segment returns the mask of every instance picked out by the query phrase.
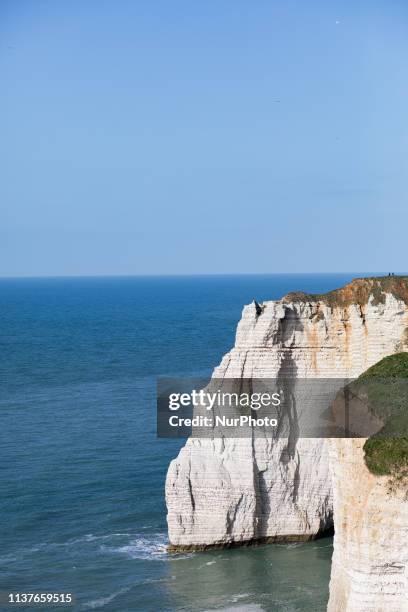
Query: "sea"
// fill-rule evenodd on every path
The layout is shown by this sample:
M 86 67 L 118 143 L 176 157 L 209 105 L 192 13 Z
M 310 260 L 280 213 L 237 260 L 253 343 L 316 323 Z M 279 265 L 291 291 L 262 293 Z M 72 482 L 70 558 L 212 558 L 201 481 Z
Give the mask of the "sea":
M 328 537 L 313 542 L 270 545 L 192 553 L 168 553 L 164 484 L 168 464 L 177 454 L 184 440 L 156 438 L 156 377 L 206 377 L 233 345 L 236 327 L 244 305 L 256 300 L 277 299 L 289 291 L 326 292 L 352 280 L 354 274 L 292 275 L 48 278 L 0 279 L 0 415 L 0 593 L 3 599 L 10 592 L 72 593 L 75 605 L 68 607 L 56 605 L 19 606 L 2 604 L 1 610 L 101 610 L 105 612 L 150 611 L 274 611 L 279 612 L 322 611 L 326 609 L 333 541 Z

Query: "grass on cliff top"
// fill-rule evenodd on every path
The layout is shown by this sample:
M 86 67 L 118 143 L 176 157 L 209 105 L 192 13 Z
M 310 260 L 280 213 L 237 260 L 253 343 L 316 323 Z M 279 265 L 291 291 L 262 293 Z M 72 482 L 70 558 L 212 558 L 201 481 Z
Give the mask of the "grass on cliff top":
M 384 303 L 386 294 L 389 293 L 408 304 L 408 276 L 385 276 L 379 277 L 356 278 L 343 287 L 324 294 L 308 294 L 300 291 L 288 293 L 283 299 L 286 301 L 321 302 L 331 307 L 346 307 L 353 304 L 363 306 L 368 303 L 370 296 L 372 296 L 374 305 Z
M 368 402 L 374 407 L 374 411 L 385 423 L 383 429 L 365 442 L 364 448 L 366 465 L 372 474 L 379 475 L 389 475 L 393 479 L 392 488 L 402 485 L 407 484 L 408 468 L 408 353 L 404 352 L 386 357 L 370 368 L 357 379 L 356 384 L 363 383 L 368 394 L 373 399 Z
M 384 358 L 365 371 L 359 378 L 360 381 L 375 378 L 408 378 L 408 352 L 400 352 L 402 353 L 397 353 Z
M 374 437 L 367 440 L 364 446 L 365 458 L 366 465 L 372 474 L 380 476 L 389 475 L 394 477 L 397 481 L 405 479 L 406 471 L 408 468 L 408 437 L 394 438 L 376 438 Z

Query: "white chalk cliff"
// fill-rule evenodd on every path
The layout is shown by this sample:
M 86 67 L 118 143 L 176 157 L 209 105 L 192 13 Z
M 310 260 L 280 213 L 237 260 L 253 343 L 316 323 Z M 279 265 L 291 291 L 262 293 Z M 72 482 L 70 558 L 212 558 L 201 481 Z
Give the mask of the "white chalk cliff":
M 370 473 L 365 464 L 363 449 L 365 439 L 333 439 L 328 442 L 333 476 L 335 533 L 330 586 L 329 612 L 408 612 L 408 503 L 406 497 L 406 489 L 397 489 L 390 493 L 388 476 L 377 477 Z
M 339 454 L 338 446 L 322 439 L 299 438 L 290 430 L 286 439 L 189 439 L 169 468 L 166 483 L 169 538 L 172 547 L 181 549 L 234 545 L 247 542 L 314 538 L 333 526 L 333 481 L 335 510 L 348 520 L 347 507 L 341 484 L 347 477 L 348 468 Z M 407 350 L 408 313 L 405 284 L 396 277 L 381 279 L 357 279 L 342 289 L 320 296 L 290 294 L 280 300 L 248 305 L 244 309 L 237 329 L 235 345 L 214 371 L 213 378 L 275 378 L 286 375 L 302 378 L 354 378 L 384 357 L 398 351 Z M 378 610 L 373 607 L 347 607 L 345 603 L 350 586 L 344 575 L 348 554 L 355 554 L 354 544 L 348 545 L 337 532 L 336 541 L 347 549 L 336 548 L 334 560 L 336 575 L 332 580 L 331 610 Z M 358 479 L 358 466 L 349 466 Z M 334 463 L 329 467 L 328 446 Z M 343 585 L 336 594 L 336 580 Z M 347 498 L 352 505 L 351 492 Z

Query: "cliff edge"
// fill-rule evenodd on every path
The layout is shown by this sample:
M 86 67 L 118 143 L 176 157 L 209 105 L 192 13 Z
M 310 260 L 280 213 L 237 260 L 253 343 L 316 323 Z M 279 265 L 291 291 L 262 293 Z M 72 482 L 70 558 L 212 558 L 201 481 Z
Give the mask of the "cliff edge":
M 376 396 L 376 410 L 386 415 L 386 421 L 380 431 L 369 439 L 333 439 L 328 442 L 334 494 L 334 513 L 335 533 L 330 586 L 329 612 L 402 612 L 408 610 L 408 450 L 406 401 L 408 381 L 408 353 L 399 353 L 383 359 L 358 380 L 370 383 L 376 379 L 391 381 L 385 389 L 380 387 Z
M 289 433 L 288 439 L 189 439 L 169 467 L 166 482 L 166 496 L 170 545 L 174 549 L 199 549 L 215 546 L 230 546 L 258 541 L 291 540 L 309 539 L 323 534 L 333 527 L 333 494 L 327 441 L 322 439 L 303 439 Z M 237 329 L 235 345 L 214 371 L 213 378 L 277 378 L 284 375 L 297 378 L 355 378 L 385 356 L 408 349 L 408 286 L 406 277 L 380 277 L 356 280 L 340 289 L 321 295 L 292 293 L 277 301 L 255 302 L 245 307 Z

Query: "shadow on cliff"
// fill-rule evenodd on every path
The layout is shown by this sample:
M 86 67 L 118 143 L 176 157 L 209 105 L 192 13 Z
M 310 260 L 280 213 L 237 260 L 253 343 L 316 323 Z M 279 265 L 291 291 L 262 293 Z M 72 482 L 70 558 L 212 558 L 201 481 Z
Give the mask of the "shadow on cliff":
M 286 399 L 283 403 L 279 417 L 279 423 L 275 436 L 266 442 L 271 446 L 271 453 L 274 445 L 279 445 L 279 439 L 286 439 L 286 444 L 280 451 L 279 461 L 283 468 L 278 475 L 282 477 L 282 473 L 296 457 L 296 449 L 300 430 L 295 395 L 293 391 L 296 380 L 298 368 L 295 362 L 289 353 L 284 353 L 282 361 L 277 376 L 277 388 L 282 391 Z M 257 540 L 268 539 L 268 525 L 271 515 L 270 493 L 273 483 L 265 477 L 266 470 L 260 469 L 258 465 L 254 437 L 253 440 L 254 486 L 256 495 L 255 526 L 254 532 Z M 300 481 L 299 464 L 296 464 L 294 476 L 287 475 L 289 480 L 293 481 L 292 501 L 296 503 Z

